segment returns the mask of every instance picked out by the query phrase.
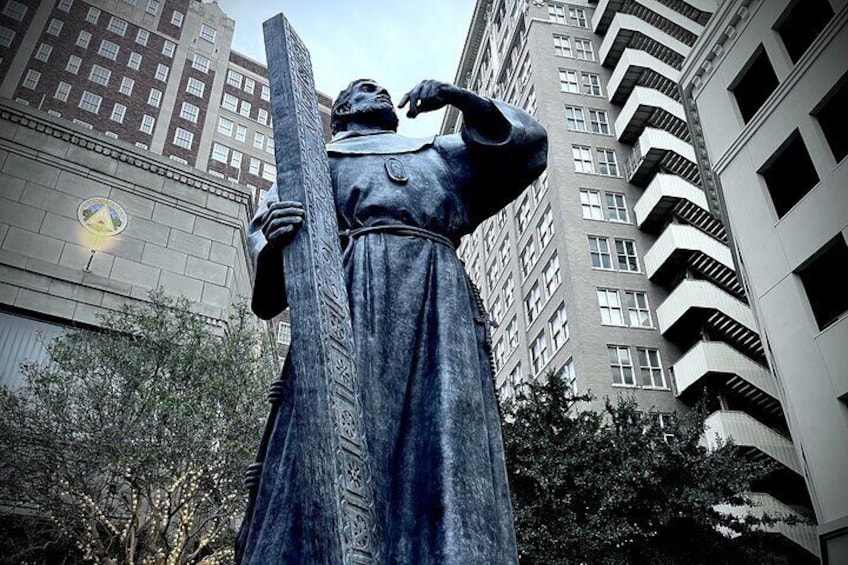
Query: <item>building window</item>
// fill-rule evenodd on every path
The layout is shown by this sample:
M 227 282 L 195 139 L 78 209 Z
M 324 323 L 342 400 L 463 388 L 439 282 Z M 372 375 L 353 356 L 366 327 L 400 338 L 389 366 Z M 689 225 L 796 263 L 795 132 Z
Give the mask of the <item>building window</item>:
M 554 233 L 553 217 L 550 207 L 548 207 L 537 225 L 537 232 L 540 243 L 540 249 L 544 249 L 551 240 Z
M 151 89 L 149 93 L 149 98 L 148 96 L 147 104 L 158 108 L 160 105 L 162 97 L 162 92 L 156 89 Z
M 633 240 L 615 239 L 615 244 L 618 266 L 618 270 L 630 272 L 639 272 L 639 265 L 635 247 L 635 243 Z
M 142 56 L 138 53 L 132 52 L 128 59 L 127 66 L 135 70 L 139 70 L 142 60 Z
M 173 58 L 176 48 L 176 43 L 169 41 L 165 41 L 163 45 L 162 54 L 166 57 Z
M 81 30 L 76 41 L 76 46 L 86 49 L 89 47 L 90 41 L 92 37 L 91 33 L 84 30 Z
M 115 103 L 111 114 L 110 119 L 118 123 L 123 123 L 127 108 L 123 105 L 119 103 Z
M 563 25 L 567 24 L 566 15 L 566 9 L 564 5 L 550 2 L 548 4 L 549 21 L 554 23 L 563 24 Z
M 155 79 L 162 81 L 166 83 L 169 72 L 169 67 L 161 63 L 157 65 L 157 69 L 155 75 Z
M 94 7 L 90 7 L 85 18 L 86 21 L 97 25 L 101 12 L 99 9 Z
M 549 353 L 547 343 L 547 338 L 544 330 L 543 329 L 531 343 L 530 346 L 531 364 L 535 375 L 538 375 L 549 360 Z
M 29 69 L 21 85 L 23 87 L 31 90 L 35 90 L 39 82 L 41 77 L 41 73 L 32 69 Z
M 173 140 L 173 144 L 186 149 L 191 149 L 193 142 L 193 133 L 179 127 L 175 129 L 175 134 Z
M 666 388 L 665 380 L 660 358 L 660 354 L 657 349 L 641 348 L 637 348 L 637 357 L 639 364 L 640 377 L 642 386 L 652 388 Z
M 570 25 L 583 28 L 589 28 L 587 17 L 584 9 L 575 7 L 568 7 L 568 20 Z
M 551 334 L 552 350 L 555 351 L 559 350 L 569 337 L 569 333 L 567 321 L 567 313 L 564 304 L 560 304 L 554 314 L 549 320 L 549 329 Z
M 562 375 L 569 387 L 573 395 L 577 395 L 577 380 L 576 371 L 574 363 L 573 358 L 569 358 L 563 366 Z
M 607 112 L 602 110 L 595 110 L 589 109 L 590 132 L 594 133 L 608 135 L 611 133 L 608 120 Z
M 237 111 L 238 102 L 238 98 L 231 94 L 225 93 L 224 92 L 222 100 L 222 107 L 233 112 Z
M 63 27 L 64 23 L 63 21 L 55 18 L 51 19 L 51 20 L 46 32 L 47 33 L 54 36 L 59 36 Z
M 102 97 L 84 90 L 79 105 L 82 110 L 97 114 L 99 111 L 102 101 Z
M 519 338 L 518 337 L 518 327 L 517 320 L 514 316 L 513 318 L 506 327 L 505 334 L 506 339 L 507 343 L 508 352 L 512 352 L 518 345 Z
M 55 98 L 62 101 L 67 101 L 68 98 L 71 91 L 71 84 L 65 82 L 59 81 L 54 97 Z
M 203 82 L 192 77 L 189 77 L 187 83 L 186 88 L 186 92 L 197 97 L 203 98 L 205 89 L 205 85 Z
M 205 73 L 209 72 L 210 63 L 209 59 L 199 54 L 194 54 L 192 65 L 193 68 Z
M 518 207 L 516 215 L 517 226 L 519 234 L 523 232 L 526 228 L 530 218 L 532 203 L 528 195 L 525 195 Z
M 174 10 L 172 14 L 171 24 L 177 27 L 182 27 L 183 22 L 184 18 L 184 13 Z
M 276 167 L 269 163 L 263 161 L 263 172 L 262 176 L 265 180 L 272 181 L 270 182 L 276 181 Z
M 57 6 L 58 9 L 65 12 L 69 12 L 73 4 L 73 0 L 60 0 Z
M 792 62 L 796 63 L 807 50 L 832 18 L 834 13 L 830 3 L 826 0 L 798 0 L 791 3 L 778 20 L 774 28 L 781 38 Z
M 160 4 L 158 0 L 149 0 L 145 12 L 154 16 L 158 13 L 159 5 Z
M 250 114 L 252 106 L 250 102 L 242 100 L 240 106 L 239 113 L 243 116 L 250 117 Z
M 573 58 L 573 54 L 570 39 L 568 36 L 554 34 L 553 39 L 555 54 L 558 56 Z
M 844 104 L 848 97 L 848 74 L 845 74 L 817 106 L 812 113 L 820 126 L 836 162 L 840 162 L 848 153 L 848 105 Z
M 260 170 L 261 161 L 255 158 L 251 158 L 249 166 L 249 173 L 253 175 L 259 176 Z
M 533 286 L 525 298 L 525 310 L 528 324 L 532 323 L 538 315 L 541 309 L 542 294 L 540 286 L 537 281 Z
M 542 196 L 546 191 L 548 187 L 547 171 L 543 171 L 533 184 L 531 186 L 533 195 L 537 202 L 540 201 Z
M 240 169 L 242 161 L 243 154 L 233 149 L 231 153 L 231 157 L 230 164 L 233 167 Z
M 599 191 L 586 189 L 580 189 L 579 193 L 582 213 L 584 219 L 597 220 L 604 220 L 600 200 L 600 195 Z
M 586 146 L 572 146 L 572 152 L 575 169 L 575 172 L 593 174 L 595 173 L 593 160 L 592 159 L 590 147 Z
M 763 178 L 766 184 L 778 217 L 782 217 L 804 197 L 820 180 L 798 129 L 796 129 L 768 160 L 758 172 Z
M 268 124 L 268 117 L 269 119 L 268 111 L 264 109 L 260 108 L 259 110 L 258 108 L 257 121 L 261 124 L 267 126 Z
M 576 93 L 580 94 L 580 90 L 576 71 L 559 69 L 559 74 L 560 84 L 562 92 Z
M 631 356 L 628 347 L 620 346 L 607 346 L 612 379 L 612 383 L 619 385 L 635 386 L 635 381 Z
M 496 324 L 500 323 L 502 319 L 503 311 L 502 304 L 500 298 L 497 294 L 493 294 L 494 297 L 490 306 L 490 310 L 492 321 Z
M 5 47 L 10 47 L 13 41 L 15 36 L 15 32 L 9 28 L 4 26 L 0 26 L 0 46 Z
M 612 265 L 609 241 L 607 237 L 588 236 L 590 256 L 592 267 L 599 269 L 612 270 Z
M 645 292 L 627 291 L 625 294 L 625 299 L 628 315 L 628 322 L 631 327 L 653 328 L 653 325 L 647 299 L 647 295 Z
M 90 71 L 89 80 L 96 83 L 104 86 L 108 86 L 111 74 L 111 71 L 108 69 L 95 64 Z
M 504 298 L 505 307 L 508 308 L 511 306 L 514 301 L 514 297 L 515 291 L 514 281 L 512 275 L 510 275 L 505 282 L 502 290 Z
M 561 282 L 561 278 L 560 265 L 558 256 L 555 252 L 546 264 L 543 270 L 543 280 L 545 287 L 546 293 L 548 297 L 552 296 L 554 292 Z
M 225 146 L 218 143 L 213 143 L 212 154 L 212 159 L 223 163 L 227 163 L 229 156 L 229 148 Z
M 608 219 L 612 222 L 629 223 L 629 217 L 626 202 L 625 194 L 607 192 L 605 195 L 606 201 L 606 207 Z
M 499 247 L 498 254 L 498 258 L 501 264 L 505 266 L 509 259 L 510 253 L 509 244 L 509 240 L 510 239 L 506 238 Z
M 144 115 L 141 122 L 140 131 L 146 134 L 152 134 L 154 129 L 155 121 L 154 116 Z
M 146 47 L 149 39 L 149 31 L 142 29 L 138 29 L 135 42 Z
M 76 75 L 79 71 L 81 66 L 82 60 L 81 58 L 75 55 L 71 55 L 65 68 L 66 71 Z
M 617 290 L 605 289 L 598 289 L 596 293 L 599 305 L 602 324 L 604 325 L 625 326 L 624 317 L 619 295 Z
M 100 47 L 98 51 L 98 54 L 112 60 L 116 60 L 119 52 L 119 46 L 112 42 L 106 40 L 102 40 Z
M 779 84 L 775 72 L 762 45 L 760 45 L 734 81 L 731 84 L 729 88 L 735 99 L 744 123 L 748 123 L 753 116 L 766 101 Z
M 235 137 L 237 141 L 244 142 L 246 141 L 247 133 L 247 127 L 240 125 L 238 125 L 236 131 Z
M 211 43 L 214 43 L 216 39 L 216 29 L 208 24 L 203 23 L 201 26 L 199 37 Z
M 232 136 L 234 126 L 234 122 L 220 116 L 218 126 L 218 132 L 226 136 Z
M 35 59 L 44 62 L 48 62 L 53 48 L 51 45 L 44 43 L 40 43 L 34 56 Z
M 582 72 L 583 93 L 587 95 L 597 96 L 601 96 L 602 94 L 600 79 L 599 75 L 592 73 Z
M 194 105 L 187 102 L 183 102 L 180 113 L 180 117 L 189 121 L 196 124 L 199 116 L 199 107 Z
M 119 90 L 121 94 L 123 94 L 127 96 L 131 96 L 134 86 L 134 80 L 125 76 L 122 80 L 121 85 Z
M 128 25 L 127 22 L 119 18 L 112 16 L 108 25 L 107 29 L 112 32 L 123 37 L 126 33 Z
M 532 237 L 525 246 L 520 256 L 521 269 L 523 277 L 527 277 L 535 265 L 536 257 L 536 248 L 534 239 Z
M 506 357 L 506 351 L 503 338 L 499 338 L 493 349 L 493 354 L 494 368 L 496 372 L 502 367 Z
M 593 46 L 590 40 L 586 39 L 575 39 L 574 42 L 576 57 L 578 59 L 590 61 L 595 61 L 595 56 Z
M 265 85 L 263 85 L 261 89 L 261 99 L 266 101 L 270 101 L 270 90 L 269 86 Z
M 264 149 L 265 138 L 264 134 L 255 131 L 254 137 L 253 146 L 258 149 Z
M 228 70 L 226 82 L 230 85 L 235 87 L 241 89 L 242 85 L 243 77 L 240 73 L 232 70 Z
M 566 113 L 567 127 L 568 131 L 583 132 L 587 132 L 586 125 L 582 108 L 573 106 L 565 106 Z
M 600 175 L 618 177 L 619 175 L 619 170 L 616 155 L 613 150 L 605 149 L 597 149 L 598 161 L 598 171 Z
M 244 91 L 249 94 L 254 94 L 255 86 L 255 80 L 251 79 L 252 78 L 245 77 L 244 82 Z
M 845 290 L 848 286 L 848 277 L 844 276 L 845 271 L 839 265 L 845 266 L 848 262 L 848 247 L 843 236 L 839 234 L 823 247 L 797 271 L 805 290 L 815 319 L 819 329 L 824 329 L 834 323 L 848 310 L 848 294 Z

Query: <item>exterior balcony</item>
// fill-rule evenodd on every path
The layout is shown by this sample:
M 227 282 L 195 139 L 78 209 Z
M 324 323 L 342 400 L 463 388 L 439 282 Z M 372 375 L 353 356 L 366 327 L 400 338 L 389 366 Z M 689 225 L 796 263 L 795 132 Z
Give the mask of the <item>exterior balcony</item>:
M 639 84 L 641 78 L 646 71 L 651 71 L 667 80 L 668 85 L 676 85 L 681 77 L 679 71 L 648 52 L 631 48 L 625 48 L 609 79 L 607 87 L 610 101 L 617 105 L 623 105 L 636 85 Z
M 705 267 L 708 262 L 719 277 L 729 271 L 734 272 L 734 265 L 732 255 L 728 246 L 691 225 L 670 223 L 644 256 L 644 263 L 647 277 L 657 283 L 665 286 L 675 279 L 678 273 L 690 265 L 694 265 L 699 258 Z M 713 281 L 718 278 L 710 276 Z
M 626 0 L 600 0 L 595 8 L 591 24 L 593 31 L 597 34 L 605 34 L 612 20 L 616 13 L 620 12 Z
M 682 105 L 672 98 L 658 91 L 642 86 L 636 86 L 631 93 L 615 122 L 615 128 L 618 140 L 624 143 L 631 144 L 635 142 L 643 131 L 651 118 L 658 111 L 663 112 L 683 122 L 687 121 Z
M 710 415 L 706 420 L 705 425 L 704 443 L 711 450 L 717 448 L 717 438 L 725 442 L 732 439 L 736 446 L 750 450 L 754 450 L 771 458 L 798 475 L 802 475 L 802 470 L 792 441 L 759 421 L 744 411 L 726 410 L 720 410 Z
M 659 330 L 666 338 L 679 343 L 690 344 L 698 341 L 704 330 L 708 330 L 719 339 L 728 342 L 741 351 L 759 359 L 763 359 L 763 349 L 756 328 L 754 316 L 748 305 L 707 280 L 685 279 L 674 289 L 657 309 L 657 315 Z
M 706 194 L 699 188 L 679 176 L 663 173 L 657 173 L 653 178 L 647 188 L 634 206 L 635 218 L 639 228 L 648 232 L 653 233 L 665 224 L 675 206 L 682 200 L 690 202 L 705 212 L 709 210 Z
M 680 398 L 688 398 L 696 395 L 703 386 L 717 384 L 720 389 L 728 391 L 760 409 L 767 415 L 778 417 L 783 413 L 774 378 L 768 369 L 722 341 L 700 341 L 676 361 L 673 368 L 675 395 Z
M 685 58 L 691 51 L 690 47 L 669 34 L 634 15 L 621 13 L 616 13 L 613 18 L 599 49 L 599 57 L 602 64 L 610 68 L 616 65 L 625 49 L 631 46 L 631 42 L 641 37 L 648 38 L 675 53 L 681 59 Z
M 661 162 L 674 159 L 676 168 L 697 170 L 697 162 L 693 147 L 677 137 L 663 130 L 648 127 L 644 129 L 625 164 L 626 181 L 639 186 L 646 186 L 655 173 Z
M 749 506 L 739 506 L 721 505 L 714 507 L 720 512 L 735 516 L 751 515 L 761 517 L 766 514 L 772 517 L 781 517 L 786 516 L 796 518 L 805 518 L 802 514 L 791 507 L 781 502 L 768 493 L 746 493 L 746 495 L 753 504 Z M 763 526 L 763 531 L 779 534 L 784 536 L 814 555 L 820 556 L 819 544 L 815 526 L 811 524 L 800 523 L 793 525 L 780 523 L 769 526 Z

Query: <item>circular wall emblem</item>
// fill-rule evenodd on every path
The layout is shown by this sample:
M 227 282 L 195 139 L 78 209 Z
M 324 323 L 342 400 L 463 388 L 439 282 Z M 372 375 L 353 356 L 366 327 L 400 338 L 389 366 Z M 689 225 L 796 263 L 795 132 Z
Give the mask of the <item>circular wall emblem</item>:
M 103 236 L 113 236 L 118 234 L 126 228 L 128 219 L 124 210 L 115 202 L 103 197 L 95 197 L 83 201 L 78 209 L 78 218 L 81 224 L 90 232 Z

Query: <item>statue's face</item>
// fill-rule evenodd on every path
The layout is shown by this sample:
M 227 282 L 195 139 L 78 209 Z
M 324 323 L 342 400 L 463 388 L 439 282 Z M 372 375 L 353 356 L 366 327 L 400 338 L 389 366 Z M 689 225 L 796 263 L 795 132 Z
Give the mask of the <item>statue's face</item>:
M 394 111 L 393 103 L 387 90 L 371 80 L 367 80 L 359 83 L 355 86 L 349 100 L 351 114 L 370 113 L 376 110 L 389 110 Z

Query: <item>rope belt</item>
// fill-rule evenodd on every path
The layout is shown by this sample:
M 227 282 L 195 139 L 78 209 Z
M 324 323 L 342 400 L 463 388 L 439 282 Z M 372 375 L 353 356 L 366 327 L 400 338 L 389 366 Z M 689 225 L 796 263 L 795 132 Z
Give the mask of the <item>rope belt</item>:
M 343 261 L 347 259 L 352 249 L 354 239 L 362 235 L 370 233 L 387 233 L 397 235 L 403 235 L 420 237 L 438 243 L 456 251 L 456 245 L 448 238 L 440 234 L 419 227 L 403 225 L 383 225 L 379 226 L 374 226 L 343 230 L 339 232 L 340 236 L 347 239 L 343 255 Z

